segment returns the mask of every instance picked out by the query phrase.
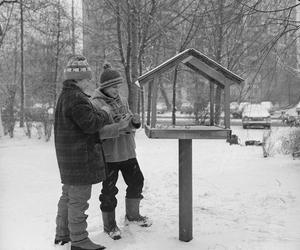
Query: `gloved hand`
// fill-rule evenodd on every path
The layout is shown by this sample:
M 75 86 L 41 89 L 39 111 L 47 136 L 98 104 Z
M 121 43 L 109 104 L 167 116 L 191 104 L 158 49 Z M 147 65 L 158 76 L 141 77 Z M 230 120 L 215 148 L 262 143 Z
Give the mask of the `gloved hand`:
M 137 129 L 141 127 L 140 115 L 136 113 L 134 114 L 133 115 L 131 121 L 131 126 L 135 129 Z
M 130 121 L 131 115 L 129 114 L 125 114 L 127 115 L 122 116 L 118 123 L 119 125 L 119 131 L 127 129 Z
M 140 115 L 136 113 L 134 114 L 133 115 L 131 120 L 133 124 L 137 124 L 141 123 L 140 119 Z

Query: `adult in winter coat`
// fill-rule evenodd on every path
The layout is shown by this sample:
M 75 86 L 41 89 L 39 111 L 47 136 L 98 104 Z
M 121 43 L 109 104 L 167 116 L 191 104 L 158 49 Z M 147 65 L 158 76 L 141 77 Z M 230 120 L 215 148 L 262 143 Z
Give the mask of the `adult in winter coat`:
M 100 139 L 103 140 L 103 146 L 108 172 L 107 178 L 102 184 L 102 190 L 99 198 L 101 203 L 100 208 L 102 212 L 104 231 L 112 238 L 116 240 L 121 238 L 121 234 L 120 230 L 116 224 L 115 215 L 115 209 L 117 205 L 116 195 L 118 192 L 117 184 L 119 170 L 122 173 L 124 180 L 127 185 L 126 194 L 126 214 L 125 219 L 127 223 L 132 222 L 141 226 L 146 227 L 151 226 L 152 222 L 148 217 L 140 215 L 139 210 L 140 201 L 143 197 L 142 192 L 144 182 L 144 178 L 138 163 L 135 150 L 134 129 L 139 128 L 141 124 L 138 114 L 133 115 L 129 109 L 127 100 L 123 97 L 119 95 L 119 85 L 122 84 L 122 78 L 119 72 L 112 69 L 110 65 L 106 64 L 100 78 L 100 87 L 96 89 L 92 97 L 92 103 L 98 110 L 103 106 L 110 106 L 110 119 L 111 125 L 106 125 L 100 132 Z M 130 122 L 128 127 L 124 130 L 118 128 L 117 123 L 123 117 L 130 117 Z
M 92 86 L 90 81 L 91 77 L 91 70 L 84 56 L 73 56 L 69 61 L 64 73 L 64 78 L 63 87 L 57 102 L 55 113 L 54 131 L 56 155 L 59 168 L 62 185 L 62 194 L 59 200 L 56 221 L 56 227 L 55 244 L 64 244 L 71 241 L 71 250 L 98 250 L 106 248 L 94 243 L 88 238 L 87 225 L 85 212 L 88 207 L 88 201 L 91 195 L 91 189 L 92 185 L 100 182 L 105 179 L 105 165 L 104 158 L 102 154 L 98 131 L 109 122 L 108 110 L 103 107 L 96 111 L 93 107 L 87 94 L 85 94 L 86 89 Z

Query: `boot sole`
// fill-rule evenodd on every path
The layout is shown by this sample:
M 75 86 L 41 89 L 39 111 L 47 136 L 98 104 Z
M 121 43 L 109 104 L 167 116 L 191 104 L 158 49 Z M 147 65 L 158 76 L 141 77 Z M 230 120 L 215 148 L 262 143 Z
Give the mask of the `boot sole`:
M 118 240 L 122 238 L 121 235 L 115 236 L 111 236 L 108 231 L 104 230 L 104 231 L 110 238 L 114 240 Z
M 118 240 L 121 239 L 121 236 L 116 236 L 114 237 L 110 237 L 114 240 Z
M 154 222 L 146 223 L 141 223 L 140 221 L 132 220 L 133 221 L 129 220 L 127 219 L 129 218 L 126 218 L 124 224 L 125 226 L 129 226 L 130 224 L 135 225 L 142 227 L 151 227 L 153 223 Z
M 56 245 L 62 245 L 66 244 L 70 242 L 70 240 L 55 240 L 54 243 Z
M 103 246 L 95 249 L 88 249 L 75 246 L 71 246 L 71 250 L 102 250 L 106 248 L 106 247 Z

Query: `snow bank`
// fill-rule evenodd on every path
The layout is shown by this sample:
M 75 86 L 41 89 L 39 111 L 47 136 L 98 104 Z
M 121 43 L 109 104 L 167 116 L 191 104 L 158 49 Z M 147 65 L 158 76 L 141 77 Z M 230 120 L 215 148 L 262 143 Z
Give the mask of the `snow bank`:
M 273 156 L 277 154 L 291 154 L 296 151 L 300 149 L 300 128 L 294 127 L 280 127 L 278 128 L 272 128 L 271 132 L 267 135 L 266 136 L 266 145 L 265 147 L 270 156 Z
M 140 228 L 133 225 L 124 227 L 124 199 L 126 187 L 121 175 L 118 184 L 119 192 L 117 196 L 118 204 L 116 212 L 117 222 L 123 232 L 123 239 L 114 241 L 104 234 L 98 199 L 102 185 L 94 185 L 88 211 L 88 230 L 91 238 L 96 242 L 104 245 L 111 250 L 258 250 L 300 250 L 300 166 L 299 161 L 285 155 L 263 158 L 261 147 L 230 145 L 223 140 L 193 140 L 193 240 L 189 242 L 179 242 L 178 234 L 178 140 L 148 139 L 141 129 L 136 134 L 137 153 L 140 165 L 145 177 L 144 198 L 141 203 L 141 213 L 152 218 L 155 224 L 149 228 Z M 16 138 L 11 140 L 7 137 L 0 139 L 0 250 L 70 250 L 70 244 L 59 247 L 54 246 L 56 205 L 59 197 L 61 188 L 53 141 L 47 142 L 34 138 L 30 140 L 25 137 L 22 131 L 17 131 Z M 261 140 L 264 130 L 245 130 L 235 126 L 234 131 L 242 140 L 251 139 Z

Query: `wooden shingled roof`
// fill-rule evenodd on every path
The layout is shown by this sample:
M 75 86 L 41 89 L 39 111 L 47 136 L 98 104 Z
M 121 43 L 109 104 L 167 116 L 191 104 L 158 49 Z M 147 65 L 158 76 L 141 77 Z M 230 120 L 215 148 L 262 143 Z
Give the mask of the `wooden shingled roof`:
M 196 72 L 200 74 L 206 78 L 224 86 L 234 84 L 240 84 L 245 80 L 232 72 L 213 60 L 208 57 L 202 53 L 192 48 L 190 48 L 178 54 L 166 61 L 149 71 L 139 77 L 138 78 L 138 82 L 143 85 L 154 78 L 155 76 L 160 74 L 166 71 L 180 63 L 182 63 Z

